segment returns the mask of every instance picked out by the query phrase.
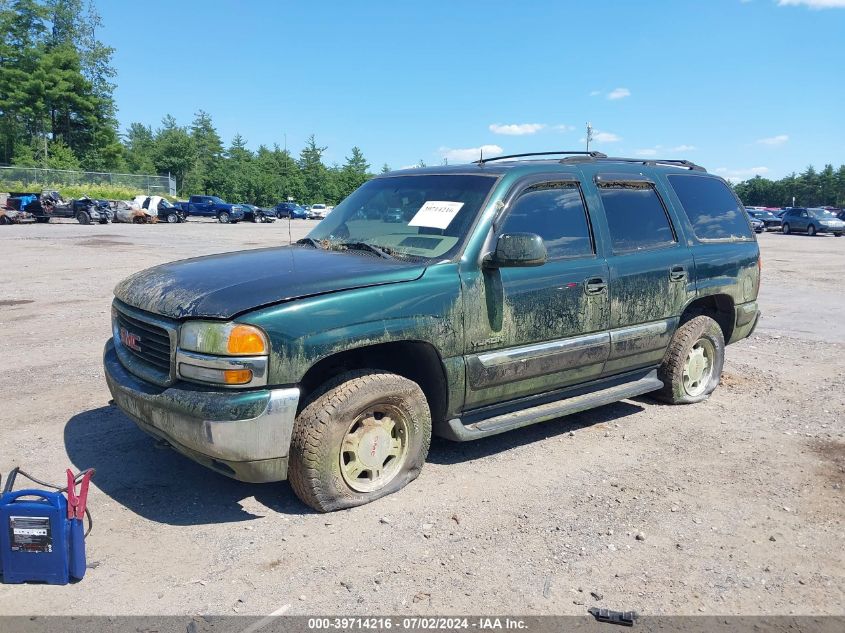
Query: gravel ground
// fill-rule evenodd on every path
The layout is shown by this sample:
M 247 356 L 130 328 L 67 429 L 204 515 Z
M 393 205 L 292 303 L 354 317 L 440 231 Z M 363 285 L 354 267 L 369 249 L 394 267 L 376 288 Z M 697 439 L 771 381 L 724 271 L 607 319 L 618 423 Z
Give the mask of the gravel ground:
M 108 334 L 111 290 L 120 279 L 144 267 L 183 257 L 286 243 L 305 234 L 312 222 L 227 226 L 195 221 L 177 226 L 80 226 L 74 223 L 2 227 L 0 241 L 5 277 L 0 294 L 0 357 L 4 361 L 0 415 L 0 472 L 18 465 L 39 476 L 61 482 L 64 467 L 96 467 L 89 503 L 96 522 L 88 543 L 89 570 L 83 582 L 65 587 L 0 585 L 0 614 L 74 614 L 267 614 L 289 603 L 289 614 L 465 613 L 582 614 L 592 605 L 652 614 L 845 614 L 845 502 L 845 328 L 841 327 L 845 298 L 840 285 L 845 255 L 845 238 L 760 235 L 763 257 L 762 324 L 753 338 L 729 347 L 722 384 L 708 402 L 675 408 L 642 397 L 466 445 L 435 440 L 421 477 L 400 493 L 367 506 L 327 515 L 313 513 L 296 499 L 287 484 L 251 485 L 228 480 L 168 450 L 159 449 L 109 402 L 99 357 Z

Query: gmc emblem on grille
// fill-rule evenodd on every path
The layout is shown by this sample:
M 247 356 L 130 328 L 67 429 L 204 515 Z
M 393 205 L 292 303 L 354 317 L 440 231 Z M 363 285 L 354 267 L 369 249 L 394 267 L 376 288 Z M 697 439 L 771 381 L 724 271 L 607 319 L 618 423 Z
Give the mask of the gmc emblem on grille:
M 121 343 L 125 346 L 137 352 L 141 351 L 140 343 L 141 337 L 129 331 L 124 327 L 119 327 L 119 335 Z

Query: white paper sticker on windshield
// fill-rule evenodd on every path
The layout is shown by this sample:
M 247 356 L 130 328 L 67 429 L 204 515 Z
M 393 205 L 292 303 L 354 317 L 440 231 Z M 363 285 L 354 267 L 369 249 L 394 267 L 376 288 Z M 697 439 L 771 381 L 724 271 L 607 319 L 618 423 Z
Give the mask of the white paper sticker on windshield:
M 464 202 L 438 201 L 426 201 L 407 225 L 441 229 L 446 229 L 457 214 L 464 205 Z

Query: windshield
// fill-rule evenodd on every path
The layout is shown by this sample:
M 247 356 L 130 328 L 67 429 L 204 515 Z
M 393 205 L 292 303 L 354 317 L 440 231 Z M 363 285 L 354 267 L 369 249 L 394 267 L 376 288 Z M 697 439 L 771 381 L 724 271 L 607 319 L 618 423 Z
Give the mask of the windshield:
M 307 237 L 318 242 L 326 240 L 332 245 L 341 245 L 345 243 L 364 243 L 381 249 L 395 257 L 434 258 L 450 257 L 458 250 L 480 208 L 495 182 L 495 177 L 459 175 L 420 175 L 376 178 L 365 183 L 337 206 Z
M 808 214 L 813 217 L 817 219 L 829 219 L 834 215 L 827 211 L 828 210 L 822 209 L 813 208 L 808 210 Z
M 211 196 L 210 199 L 213 203 L 218 204 L 225 204 L 223 200 L 215 196 Z

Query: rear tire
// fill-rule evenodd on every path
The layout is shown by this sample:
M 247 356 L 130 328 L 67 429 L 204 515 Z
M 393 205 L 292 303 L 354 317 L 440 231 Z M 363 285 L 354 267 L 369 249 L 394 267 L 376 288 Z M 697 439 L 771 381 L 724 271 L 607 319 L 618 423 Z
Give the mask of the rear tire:
M 782 232 L 787 235 L 790 234 L 790 226 L 788 223 L 784 223 L 782 226 Z
M 429 449 L 431 434 L 431 416 L 425 395 L 416 383 L 398 375 L 376 370 L 359 370 L 342 374 L 326 383 L 296 418 L 291 442 L 288 478 L 292 489 L 303 502 L 318 511 L 325 512 L 362 505 L 399 490 L 419 475 Z
M 652 394 L 657 398 L 671 404 L 687 404 L 699 402 L 708 398 L 718 385 L 723 368 L 725 344 L 721 328 L 711 317 L 701 315 L 694 318 L 682 325 L 675 333 L 658 371 L 658 377 L 664 382 L 664 387 Z

